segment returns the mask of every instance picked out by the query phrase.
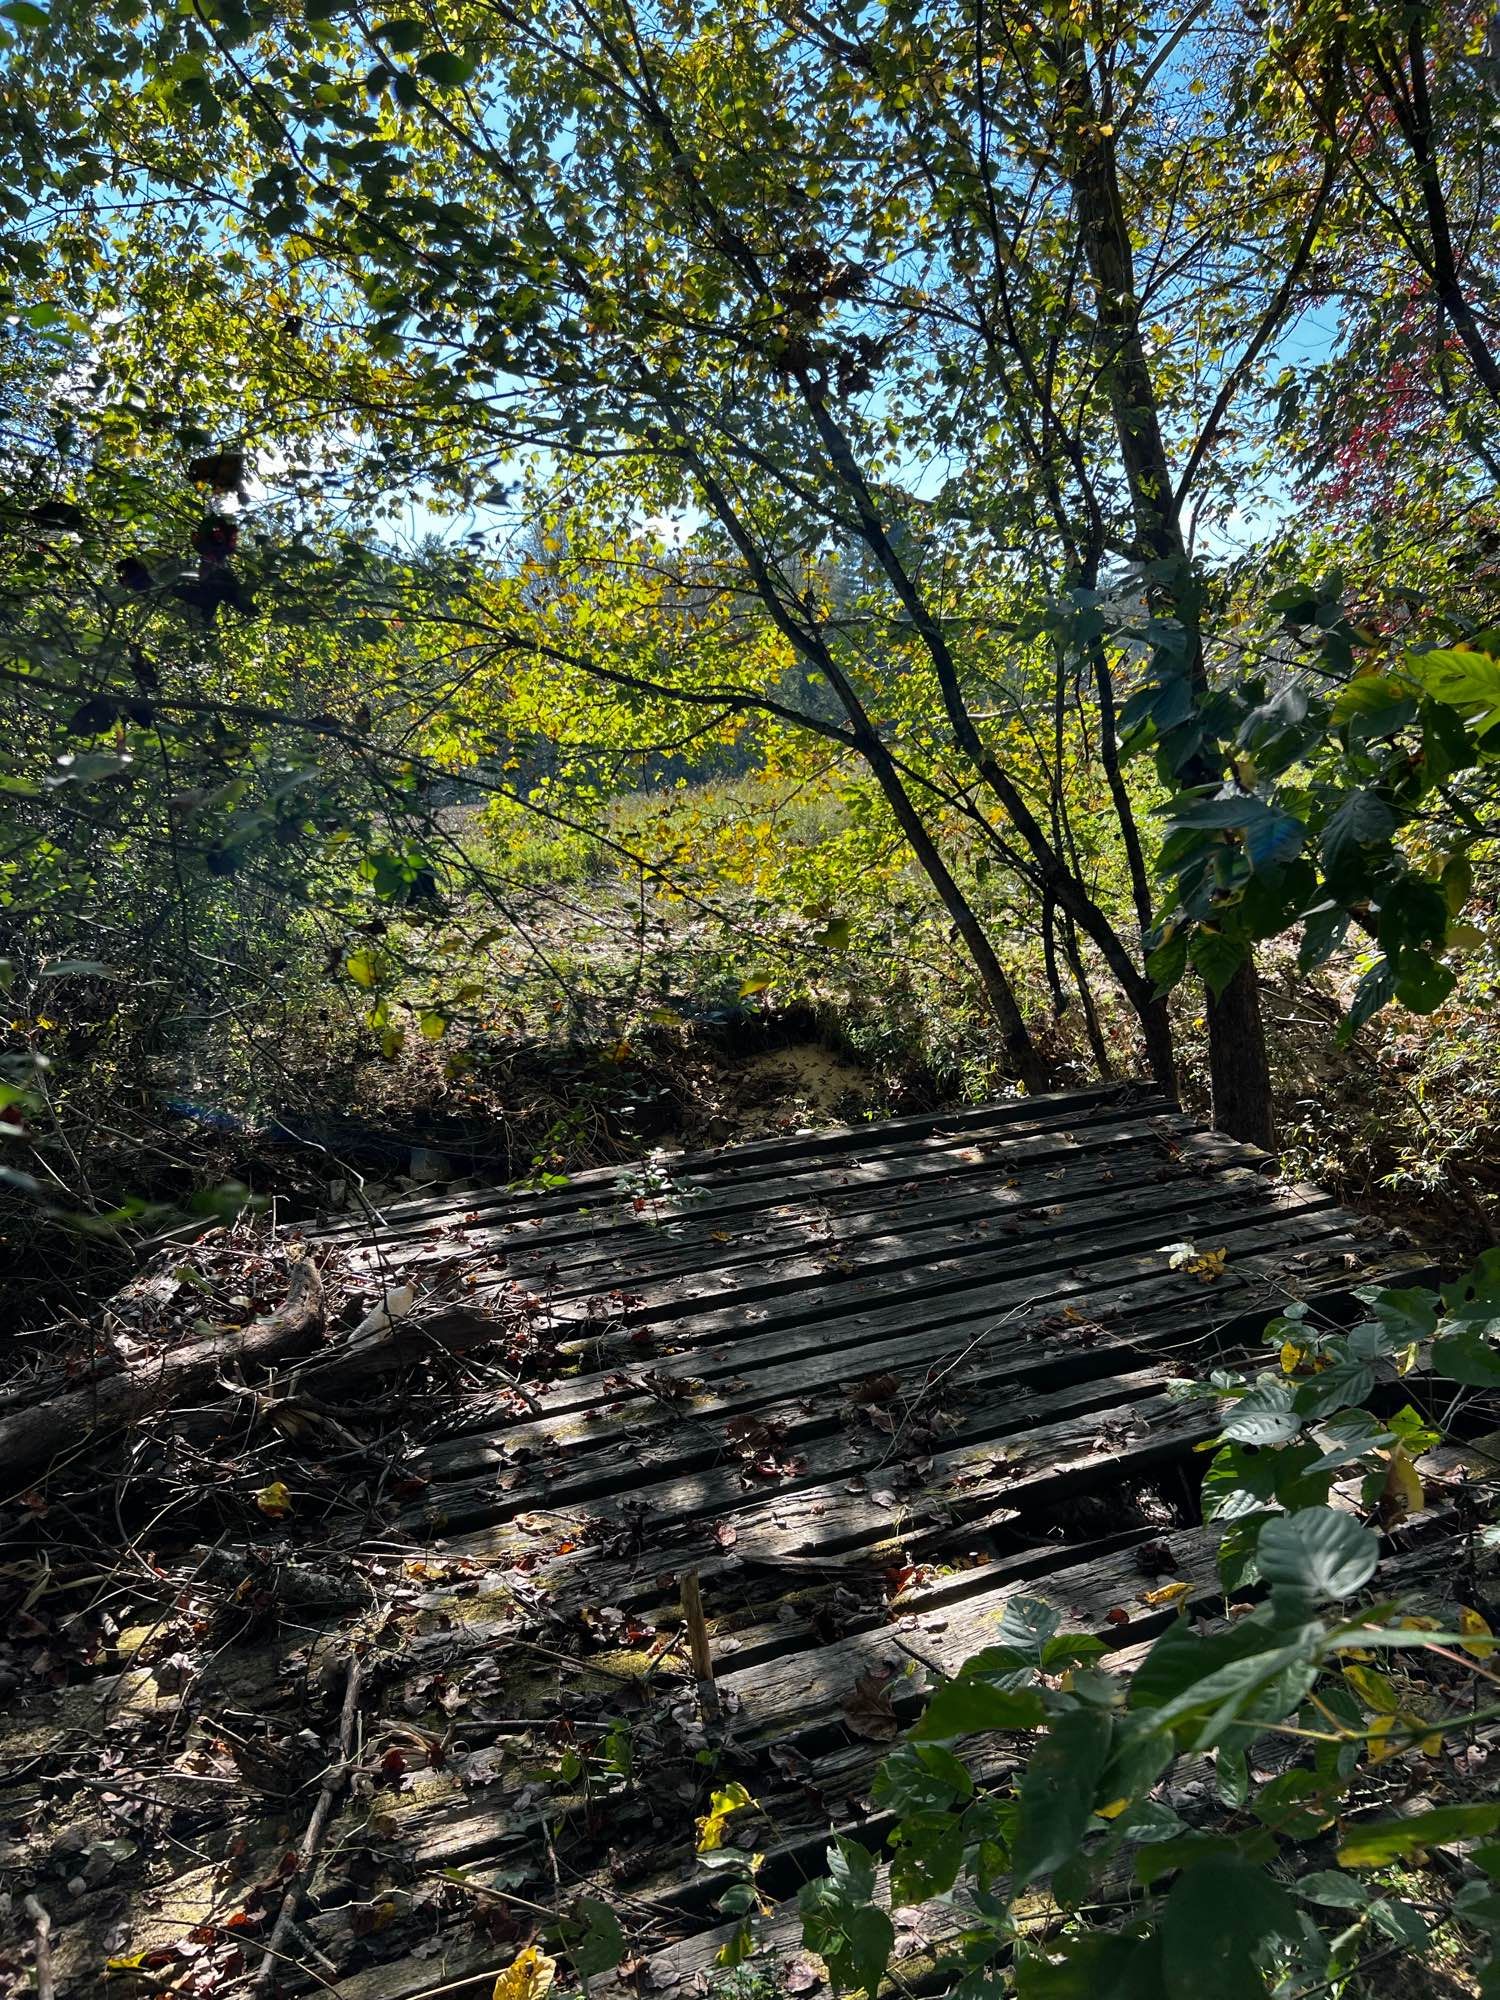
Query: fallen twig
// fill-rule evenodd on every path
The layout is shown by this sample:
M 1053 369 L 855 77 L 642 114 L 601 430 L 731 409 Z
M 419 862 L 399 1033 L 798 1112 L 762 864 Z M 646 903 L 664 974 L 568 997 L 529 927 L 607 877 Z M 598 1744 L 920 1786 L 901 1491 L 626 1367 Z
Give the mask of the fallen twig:
M 350 1658 L 341 1713 L 338 1756 L 325 1775 L 297 1856 L 297 1865 L 284 1894 L 255 1979 L 254 1994 L 266 1997 L 273 1989 L 277 1966 L 283 1956 L 281 1946 L 294 1925 L 296 1914 L 327 1832 L 333 1810 L 348 1781 L 363 1678 L 363 1663 L 356 1653 Z
M 31 1918 L 35 1928 L 35 1960 L 36 2000 L 54 2000 L 55 1991 L 51 1955 L 51 1916 L 35 1895 L 28 1895 L 24 1901 L 23 1908 L 26 1915 Z

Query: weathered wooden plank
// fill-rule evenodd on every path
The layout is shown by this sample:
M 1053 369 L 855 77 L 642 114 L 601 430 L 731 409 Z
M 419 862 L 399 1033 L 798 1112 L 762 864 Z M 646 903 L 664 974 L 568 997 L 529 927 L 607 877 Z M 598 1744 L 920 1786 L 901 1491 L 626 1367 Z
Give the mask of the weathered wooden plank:
M 935 1137 L 940 1144 L 962 1143 L 961 1135 L 1012 1125 L 1028 1125 L 1040 1130 L 1065 1130 L 1111 1109 L 1126 1114 L 1143 1107 L 1175 1112 L 1176 1104 L 1153 1084 L 1128 1081 L 938 1112 L 922 1113 L 856 1126 L 834 1127 L 798 1136 L 661 1155 L 674 1178 L 707 1184 L 770 1175 L 787 1167 L 863 1153 L 900 1152 Z M 567 1217 L 582 1198 L 613 1194 L 629 1162 L 571 1174 L 562 1190 L 533 1190 L 517 1186 L 494 1187 L 463 1194 L 422 1195 L 386 1204 L 380 1213 L 385 1228 L 428 1222 L 460 1209 L 486 1204 L 520 1217 Z M 367 1235 L 370 1223 L 366 1217 L 329 1218 L 317 1233 L 328 1240 Z
M 1096 1186 L 1088 1201 L 1032 1200 L 1013 1217 L 998 1211 L 992 1229 L 971 1222 L 929 1229 L 914 1242 L 899 1230 L 860 1244 L 857 1259 L 791 1249 L 716 1268 L 693 1270 L 660 1280 L 622 1279 L 626 1303 L 616 1309 L 613 1291 L 602 1301 L 596 1289 L 547 1299 L 553 1324 L 589 1326 L 610 1309 L 622 1326 L 656 1325 L 692 1312 L 695 1333 L 711 1339 L 712 1308 L 735 1314 L 773 1300 L 779 1313 L 786 1295 L 851 1298 L 874 1289 L 888 1290 L 895 1275 L 952 1272 L 957 1285 L 966 1282 L 969 1267 L 983 1271 L 983 1259 L 1008 1263 L 1041 1247 L 1058 1263 L 1115 1246 L 1128 1236 L 1143 1248 L 1161 1234 L 1163 1219 L 1181 1214 L 1211 1222 L 1218 1215 L 1251 1208 L 1274 1209 L 1279 1196 L 1257 1172 L 1234 1168 L 1212 1179 L 1197 1175 L 1174 1181 L 1163 1167 L 1160 1174 L 1116 1188 Z
M 808 1172 L 769 1198 L 762 1189 L 739 1185 L 680 1206 L 638 1211 L 627 1197 L 579 1212 L 571 1221 L 541 1235 L 525 1222 L 465 1225 L 465 1239 L 473 1250 L 492 1244 L 504 1252 L 511 1276 L 545 1278 L 565 1265 L 570 1276 L 616 1259 L 701 1247 L 708 1262 L 722 1257 L 723 1240 L 846 1218 L 851 1230 L 860 1216 L 884 1216 L 896 1208 L 966 1196 L 982 1201 L 985 1190 L 1014 1180 L 1024 1186 L 1077 1162 L 1097 1159 L 1105 1167 L 1135 1148 L 1179 1163 L 1183 1171 L 1238 1165 L 1262 1169 L 1257 1150 L 1197 1129 L 1175 1114 L 1143 1118 L 1118 1116 L 1035 1138 L 979 1135 L 966 1143 L 885 1164 L 856 1158 L 821 1173 Z M 403 1262 L 441 1256 L 450 1238 L 425 1242 L 407 1241 L 400 1251 Z M 392 1240 L 381 1238 L 383 1248 L 394 1255 Z
M 974 1258 L 897 1271 L 875 1286 L 871 1279 L 837 1280 L 775 1300 L 715 1307 L 681 1322 L 664 1357 L 654 1363 L 625 1335 L 577 1343 L 593 1362 L 592 1371 L 540 1385 L 530 1393 L 543 1416 L 596 1406 L 621 1407 L 621 1397 L 643 1387 L 631 1375 L 648 1368 L 654 1379 L 643 1392 L 661 1396 L 664 1381 L 704 1382 L 712 1396 L 720 1382 L 756 1370 L 807 1370 L 806 1376 L 776 1375 L 775 1394 L 838 1379 L 852 1366 L 864 1373 L 891 1365 L 894 1353 L 849 1361 L 850 1350 L 875 1350 L 895 1335 L 931 1343 L 925 1351 L 912 1346 L 911 1359 L 942 1354 L 953 1330 L 990 1317 L 1075 1302 L 1088 1292 L 1102 1305 L 1111 1288 L 1126 1295 L 1116 1301 L 1121 1310 L 1134 1303 L 1132 1284 L 1161 1278 L 1166 1260 L 1154 1238 L 1201 1233 L 1234 1261 L 1274 1244 L 1292 1251 L 1297 1243 L 1332 1233 L 1358 1235 L 1358 1226 L 1318 1192 L 1260 1195 L 1235 1189 L 1229 1199 L 1204 1199 L 1158 1211 L 1148 1231 L 1136 1219 L 1061 1246 L 1043 1237 L 1026 1249 L 988 1247 Z M 1180 1296 L 1191 1298 L 1200 1287 L 1192 1277 L 1176 1276 Z
M 1356 1270 L 1378 1268 L 1403 1283 L 1428 1266 L 1419 1256 L 1385 1255 L 1337 1211 L 1314 1211 L 1218 1232 L 1213 1245 L 1229 1251 L 1225 1274 L 1211 1288 L 1165 1268 L 1161 1255 L 1129 1256 L 1047 1277 L 1043 1290 L 1033 1278 L 930 1301 L 904 1302 L 856 1316 L 857 1339 L 803 1353 L 790 1340 L 768 1337 L 759 1350 L 722 1348 L 725 1365 L 711 1371 L 695 1355 L 690 1380 L 701 1384 L 685 1401 L 653 1389 L 650 1377 L 686 1374 L 686 1368 L 621 1371 L 579 1378 L 553 1392 L 551 1412 L 517 1421 L 513 1409 L 479 1397 L 448 1417 L 448 1440 L 429 1447 L 417 1462 L 441 1477 L 466 1477 L 568 1444 L 579 1452 L 621 1446 L 702 1421 L 821 1395 L 855 1377 L 894 1372 L 906 1383 L 966 1352 L 973 1371 L 1000 1366 L 1091 1373 L 1119 1363 L 1121 1331 L 1149 1345 L 1155 1319 L 1184 1314 L 1187 1335 L 1203 1310 L 1228 1322 L 1260 1305 L 1267 1313 L 1295 1292 L 1316 1289 L 1336 1295 Z M 1039 1326 L 1048 1344 L 1040 1356 L 1035 1351 Z
M 718 1277 L 739 1267 L 795 1259 L 808 1249 L 825 1267 L 854 1260 L 889 1242 L 908 1242 L 915 1253 L 962 1233 L 998 1228 L 1097 1199 L 1189 1181 L 1207 1186 L 1234 1169 L 1264 1187 L 1264 1178 L 1246 1157 L 1252 1150 L 1232 1145 L 1172 1156 L 1161 1135 L 1147 1128 L 1117 1127 L 1118 1145 L 1080 1150 L 1081 1159 L 1049 1153 L 1033 1168 L 998 1159 L 987 1172 L 978 1165 L 961 1177 L 907 1181 L 880 1191 L 859 1187 L 809 1202 L 788 1201 L 757 1213 L 741 1229 L 719 1226 L 722 1219 L 616 1232 L 605 1241 L 572 1246 L 564 1258 L 547 1249 L 507 1256 L 505 1277 L 542 1291 L 551 1304 L 598 1293 L 602 1277 L 608 1287 L 645 1295 L 674 1276 L 710 1272 Z
M 891 1440 L 876 1433 L 811 1439 L 798 1455 L 806 1470 L 769 1493 L 733 1461 L 594 1496 L 587 1505 L 592 1534 L 605 1533 L 646 1509 L 648 1517 L 686 1523 L 712 1516 L 735 1523 L 744 1556 L 768 1533 L 790 1554 L 841 1546 L 846 1540 L 910 1538 L 939 1517 L 965 1518 L 984 1510 L 977 1496 L 996 1497 L 1051 1452 L 1065 1465 L 1077 1442 L 1158 1418 L 1166 1371 L 1159 1367 L 1029 1400 L 995 1393 L 972 1416 L 964 1443 L 923 1459 L 923 1492 L 902 1496 L 909 1477 L 901 1460 L 891 1458 Z M 538 1532 L 502 1518 L 458 1535 L 449 1532 L 450 1552 L 491 1562 L 535 1549 Z M 569 1534 L 585 1510 L 576 1502 L 552 1494 L 511 1503 L 507 1513 L 525 1512 L 528 1521 L 553 1515 Z M 889 1498 L 878 1502 L 846 1489 L 856 1478 Z M 952 1500 L 937 1499 L 946 1482 L 951 1483 Z
M 931 1449 L 934 1435 L 950 1448 L 968 1439 L 999 1438 L 1012 1428 L 1074 1411 L 1124 1404 L 1162 1387 L 1170 1371 L 1161 1365 L 1077 1381 L 1041 1395 L 1024 1376 L 1011 1371 L 992 1377 L 954 1370 L 940 1407 L 936 1392 L 925 1399 L 921 1377 L 909 1381 L 904 1392 L 894 1375 L 877 1390 L 885 1408 L 899 1423 L 894 1435 L 861 1418 L 861 1405 L 846 1398 L 825 1408 L 798 1400 L 759 1413 L 781 1459 L 798 1462 L 801 1470 L 775 1487 L 781 1493 L 826 1475 L 871 1470 L 899 1455 Z M 511 1520 L 517 1513 L 610 1516 L 612 1504 L 685 1518 L 764 1497 L 770 1486 L 742 1456 L 733 1455 L 721 1428 L 679 1427 L 657 1439 L 579 1458 L 565 1443 L 545 1460 L 513 1469 L 503 1491 L 492 1478 L 460 1489 L 440 1488 L 425 1505 L 399 1517 L 403 1526 L 448 1534 Z
M 1356 1271 L 1394 1283 L 1414 1283 L 1430 1266 L 1417 1253 L 1389 1252 L 1365 1235 L 1348 1235 L 1337 1212 L 1286 1219 L 1264 1236 L 1224 1241 L 1232 1253 L 1223 1278 L 1209 1287 L 1166 1270 L 1159 1254 L 1083 1269 L 1076 1288 L 1049 1287 L 1040 1299 L 1032 1286 L 980 1300 L 971 1319 L 958 1301 L 944 1300 L 938 1314 L 904 1305 L 860 1315 L 866 1345 L 812 1374 L 796 1353 L 743 1378 L 717 1379 L 684 1403 L 648 1392 L 639 1370 L 578 1379 L 579 1404 L 560 1413 L 530 1419 L 484 1395 L 470 1400 L 443 1420 L 449 1436 L 428 1446 L 415 1462 L 435 1480 L 464 1479 L 530 1463 L 543 1468 L 553 1450 L 567 1449 L 576 1464 L 592 1452 L 628 1453 L 703 1440 L 693 1421 L 763 1408 L 778 1420 L 796 1421 L 803 1399 L 853 1377 L 894 1371 L 909 1388 L 976 1339 L 975 1319 L 1006 1318 L 960 1365 L 960 1380 L 1003 1365 L 1019 1386 L 1060 1373 L 1102 1373 L 1152 1337 L 1151 1328 L 1162 1315 L 1175 1316 L 1187 1344 L 1223 1322 L 1228 1335 L 1240 1337 L 1236 1320 L 1262 1301 L 1267 1312 L 1290 1295 L 1319 1296 L 1330 1311 Z M 1059 1319 L 1070 1307 L 1083 1324 Z M 597 1391 L 614 1389 L 607 1404 Z M 930 1332 L 937 1340 L 914 1344 Z
M 1009 1149 L 1012 1158 L 1038 1163 L 1111 1144 L 1117 1127 L 1156 1129 L 1166 1143 L 1213 1148 L 1234 1143 L 1204 1132 L 1171 1106 L 1112 1104 L 1089 1111 L 1070 1126 L 1006 1123 L 995 1131 L 933 1135 L 897 1152 L 883 1152 L 873 1139 L 868 1151 L 805 1164 L 793 1178 L 734 1169 L 703 1185 L 667 1170 L 682 1196 L 655 1202 L 642 1213 L 622 1187 L 625 1169 L 583 1203 L 575 1198 L 554 1212 L 538 1216 L 507 1198 L 458 1202 L 423 1221 L 397 1229 L 367 1227 L 359 1233 L 387 1255 L 428 1255 L 459 1228 L 471 1248 L 508 1249 L 539 1244 L 563 1249 L 619 1231 L 638 1235 L 653 1220 L 700 1226 L 717 1218 L 748 1218 L 780 1204 L 864 1188 L 880 1192 L 910 1179 L 956 1177 L 982 1170 Z

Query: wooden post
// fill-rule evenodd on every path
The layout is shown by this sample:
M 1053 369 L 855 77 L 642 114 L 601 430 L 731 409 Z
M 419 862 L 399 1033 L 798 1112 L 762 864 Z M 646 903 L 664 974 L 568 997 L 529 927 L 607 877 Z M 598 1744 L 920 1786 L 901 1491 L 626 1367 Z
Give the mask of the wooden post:
M 691 1569 L 682 1576 L 681 1588 L 683 1608 L 688 1631 L 693 1669 L 697 1681 L 700 1703 L 705 1717 L 717 1717 L 720 1707 L 714 1680 L 714 1671 L 710 1641 L 702 1602 L 698 1572 Z

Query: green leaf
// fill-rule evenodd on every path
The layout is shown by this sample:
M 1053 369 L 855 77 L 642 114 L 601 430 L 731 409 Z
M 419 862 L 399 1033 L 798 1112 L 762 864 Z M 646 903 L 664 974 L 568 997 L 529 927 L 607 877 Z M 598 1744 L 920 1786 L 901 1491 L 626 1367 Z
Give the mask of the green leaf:
M 1396 982 L 1395 969 L 1387 959 L 1381 959 L 1364 974 L 1355 990 L 1341 1034 L 1345 1040 L 1362 1026 L 1394 996 Z
M 998 1632 L 999 1647 L 1009 1648 L 1038 1667 L 1042 1664 L 1047 1644 L 1057 1633 L 1062 1619 L 1054 1607 L 1041 1599 L 1019 1594 L 1008 1599 L 1005 1605 Z
M 1365 1287 L 1356 1290 L 1356 1297 L 1369 1306 L 1375 1317 L 1391 1336 L 1397 1347 L 1430 1338 L 1436 1329 L 1438 1321 L 1437 1301 L 1432 1291 L 1416 1288 L 1398 1288 L 1380 1289 Z
M 1060 1939 L 1046 1947 L 1046 1955 L 1031 1950 L 1018 1954 L 1015 1964 L 1015 1992 L 1018 2000 L 1159 2000 L 1162 1990 L 1159 1940 L 1096 1932 L 1077 1937 Z
M 983 1731 L 1032 1729 L 1040 1725 L 1047 1714 L 1039 1695 L 1029 1690 L 1007 1690 L 981 1680 L 958 1679 L 947 1682 L 934 1693 L 920 1722 L 912 1732 L 913 1742 L 943 1742 Z
M 1285 1890 L 1260 1868 L 1228 1856 L 1206 1859 L 1189 1868 L 1172 1887 L 1161 1920 L 1163 1991 L 1169 2000 L 1264 2000 L 1267 1985 L 1256 1960 L 1275 1939 L 1298 1937 L 1300 1930 L 1295 1906 Z
M 1363 1587 L 1374 1573 L 1379 1558 L 1379 1539 L 1350 1515 L 1320 1506 L 1275 1518 L 1263 1527 L 1257 1546 L 1257 1559 L 1262 1575 L 1277 1596 L 1303 1604 L 1348 1597 Z
M 1353 1876 L 1334 1870 L 1314 1871 L 1300 1878 L 1293 1887 L 1299 1896 L 1327 1907 L 1350 1909 L 1362 1908 L 1369 1900 L 1369 1890 Z
M 1226 1417 L 1221 1435 L 1225 1441 L 1262 1447 L 1284 1444 L 1300 1434 L 1301 1420 L 1294 1408 L 1294 1392 L 1290 1386 L 1275 1384 L 1251 1391 L 1234 1404 Z
M 1472 862 L 1466 852 L 1452 854 L 1445 863 L 1440 878 L 1440 886 L 1448 913 L 1453 917 L 1459 917 L 1473 892 L 1474 874 Z
M 1334 701 L 1329 716 L 1336 726 L 1344 726 L 1356 717 L 1376 722 L 1389 717 L 1392 711 L 1409 707 L 1411 703 L 1410 689 L 1380 674 L 1359 675 L 1346 684 Z
M 1429 694 L 1463 712 L 1482 729 L 1500 719 L 1500 661 L 1486 653 L 1459 647 L 1422 652 L 1409 651 L 1405 660 L 1406 670 Z
M 609 1905 L 596 1898 L 584 1896 L 576 1900 L 561 1927 L 564 1941 L 574 1968 L 582 1980 L 587 1981 L 613 1969 L 625 1956 L 626 1942 L 621 1925 Z
M 1490 1883 L 1473 1880 L 1464 1884 L 1454 1899 L 1450 1910 L 1453 1916 L 1493 1933 L 1500 1932 L 1500 1896 Z
M 1172 989 L 1181 979 L 1186 969 L 1190 937 L 1184 929 L 1151 951 L 1145 961 L 1145 971 L 1154 983 L 1157 997 L 1161 997 Z
M 1371 1822 L 1352 1831 L 1337 1850 L 1337 1859 L 1343 1867 L 1378 1868 L 1448 1842 L 1461 1841 L 1494 1831 L 1500 1824 L 1500 1803 L 1442 1806 L 1411 1817 Z
M 1092 1708 L 1074 1707 L 1056 1716 L 1025 1770 L 1020 1784 L 1020 1810 L 1012 1857 L 1015 1887 L 1021 1888 L 1061 1866 L 1076 1851 L 1092 1817 L 1098 1779 L 1109 1757 L 1112 1729 L 1110 1716 Z
M 1396 827 L 1396 816 L 1390 806 L 1370 790 L 1357 790 L 1348 796 L 1324 825 L 1320 840 L 1325 867 L 1330 877 L 1359 870 L 1364 847 L 1389 840 Z
M 1457 975 L 1429 952 L 1409 948 L 1398 951 L 1394 961 L 1394 999 L 1413 1013 L 1424 1014 L 1433 1012 L 1447 999 L 1457 984 Z
M 1407 1949 L 1419 1953 L 1427 1952 L 1432 1946 L 1432 1933 L 1418 1910 L 1408 1902 L 1395 1897 L 1381 1897 L 1370 1904 L 1368 1914 L 1371 1924 Z
M 468 81 L 475 71 L 475 65 L 454 51 L 439 49 L 430 51 L 419 59 L 417 69 L 434 82 L 444 87 L 457 87 Z
M 1329 899 L 1306 912 L 1303 919 L 1303 935 L 1298 955 L 1298 968 L 1307 972 L 1322 964 L 1341 947 L 1348 932 L 1350 921 L 1348 914 L 1337 901 Z
M 38 981 L 69 977 L 120 978 L 126 976 L 121 969 L 97 960 L 73 959 L 65 959 L 52 962 L 39 970 L 36 976 Z
M 1500 1387 L 1500 1350 L 1486 1338 L 1479 1326 L 1467 1325 L 1437 1339 L 1432 1349 L 1432 1366 L 1436 1374 L 1460 1385 L 1489 1389 Z
M 853 1913 L 847 1926 L 848 1962 L 857 1976 L 855 1981 L 873 2000 L 884 1978 L 894 1944 L 894 1927 L 886 1910 L 867 1905 Z
M 913 1742 L 910 1738 L 890 1753 L 877 1773 L 872 1789 L 873 1802 L 881 1809 L 903 1817 L 917 1813 L 944 1810 L 973 1796 L 973 1778 L 965 1765 L 949 1751 L 937 1744 Z
M 1200 928 L 1192 938 L 1189 955 L 1193 967 L 1203 978 L 1211 993 L 1217 998 L 1221 996 L 1247 959 L 1249 946 L 1212 929 Z
M 827 1851 L 829 1880 L 840 1895 L 854 1902 L 866 1902 L 875 1894 L 876 1868 L 872 1855 L 858 1842 L 845 1836 L 837 1836 Z
M 379 23 L 374 30 L 375 36 L 397 52 L 410 53 L 419 48 L 428 30 L 422 20 L 404 17 L 400 17 Z

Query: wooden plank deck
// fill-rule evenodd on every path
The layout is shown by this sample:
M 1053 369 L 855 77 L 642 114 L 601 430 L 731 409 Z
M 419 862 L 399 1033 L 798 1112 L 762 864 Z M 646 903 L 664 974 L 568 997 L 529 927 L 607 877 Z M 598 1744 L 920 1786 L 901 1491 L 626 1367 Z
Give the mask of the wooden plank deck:
M 553 1796 L 545 1809 L 563 1886 L 614 1895 L 663 1990 L 703 1972 L 720 1940 L 709 1881 L 691 1855 L 695 1749 L 705 1739 L 681 1656 L 652 1657 L 681 1627 L 680 1578 L 696 1571 L 709 1614 L 725 1718 L 707 1729 L 720 1779 L 736 1775 L 763 1804 L 767 1894 L 792 1897 L 834 1827 L 878 1833 L 866 1797 L 886 1731 L 910 1720 L 930 1679 L 985 1644 L 1013 1593 L 1040 1594 L 1128 1657 L 1163 1621 L 1146 1594 L 1167 1575 L 1213 1599 L 1213 1552 L 1196 1523 L 1194 1449 L 1216 1430 L 1213 1408 L 1170 1396 L 1167 1382 L 1257 1338 L 1265 1318 L 1293 1294 L 1338 1313 L 1352 1283 L 1413 1274 L 1424 1263 L 1311 1188 L 1276 1185 L 1263 1156 L 1199 1128 L 1150 1088 L 1123 1085 L 662 1160 L 651 1183 L 602 1171 L 560 1190 L 426 1197 L 330 1234 L 400 1277 L 466 1248 L 493 1258 L 474 1310 L 515 1315 L 550 1352 L 555 1371 L 521 1408 L 507 1391 L 456 1397 L 418 1461 L 428 1487 L 391 1522 L 390 1548 L 481 1580 L 461 1623 L 442 1617 L 407 1649 L 401 1686 L 475 1689 L 462 1740 L 481 1772 L 521 1768 L 532 1731 L 564 1728 L 585 1742 L 623 1721 L 643 1743 L 649 1796 L 615 1803 L 603 1830 L 586 1794 Z M 534 1803 L 457 1773 L 430 1776 L 394 1809 L 410 1880 L 460 1867 L 475 1890 L 547 1898 Z M 419 1962 L 399 1956 L 410 1932 L 364 1941 L 340 1988 L 355 2000 L 401 2000 L 432 1987 L 481 1993 L 507 1954 L 457 1924 Z M 1226 1256 L 1211 1283 L 1172 1267 L 1165 1246 L 1184 1239 Z M 341 1918 L 328 1911 L 315 1927 L 338 1964 Z M 654 1785 L 685 1800 L 673 1813 L 651 1805 Z M 446 1332 L 462 1338 L 464 1311 L 449 1310 Z M 503 1700 L 488 1699 L 503 1657 Z
M 761 1804 L 762 1886 L 773 1901 L 793 1897 L 835 1828 L 880 1841 L 867 1790 L 888 1738 L 911 1719 L 932 1681 L 990 1640 L 1009 1596 L 1041 1595 L 1128 1661 L 1170 1615 L 1147 1597 L 1167 1577 L 1215 1602 L 1213 1548 L 1197 1524 L 1198 1446 L 1217 1430 L 1213 1405 L 1173 1397 L 1168 1383 L 1257 1342 L 1266 1318 L 1291 1296 L 1338 1316 L 1353 1284 L 1412 1280 L 1427 1264 L 1313 1188 L 1275 1183 L 1263 1156 L 1197 1127 L 1154 1090 L 1127 1084 L 661 1160 L 648 1181 L 604 1170 L 555 1189 L 432 1194 L 316 1232 L 360 1269 L 417 1284 L 461 1255 L 474 1281 L 425 1321 L 448 1344 L 519 1357 L 527 1388 L 459 1386 L 418 1418 L 408 1497 L 347 1543 L 351 1556 L 409 1579 L 402 1615 L 374 1639 L 379 1739 L 408 1745 L 400 1778 L 349 1800 L 302 1931 L 347 2000 L 485 1995 L 538 1907 L 585 1892 L 612 1900 L 644 1965 L 631 1991 L 669 1990 L 704 1973 L 722 1939 L 713 1882 L 693 1857 L 692 1830 L 710 1784 L 738 1778 Z M 682 1644 L 682 1577 L 697 1572 L 711 1627 L 722 1716 L 704 1721 Z M 235 1696 L 248 1713 L 277 1700 L 286 1662 L 243 1675 Z M 1172 1266 L 1166 1246 L 1184 1239 L 1225 1258 L 1210 1282 Z M 184 1876 L 160 1923 L 217 1894 L 212 1866 Z M 1002 1742 L 985 1750 L 997 1779 L 1015 1753 Z M 767 1933 L 795 1944 L 790 1905 Z

